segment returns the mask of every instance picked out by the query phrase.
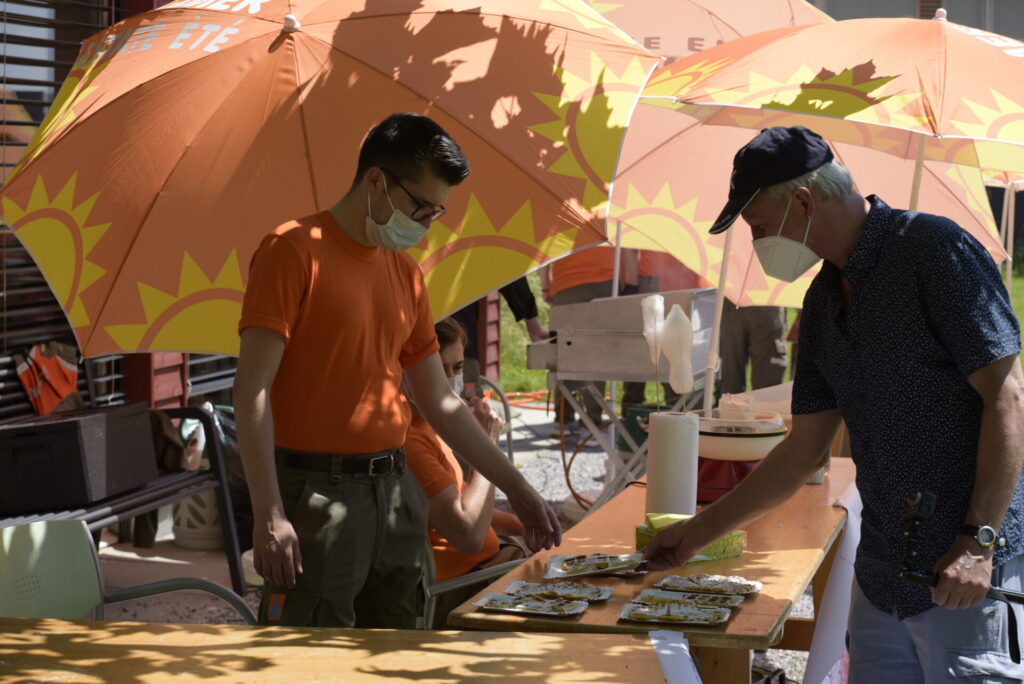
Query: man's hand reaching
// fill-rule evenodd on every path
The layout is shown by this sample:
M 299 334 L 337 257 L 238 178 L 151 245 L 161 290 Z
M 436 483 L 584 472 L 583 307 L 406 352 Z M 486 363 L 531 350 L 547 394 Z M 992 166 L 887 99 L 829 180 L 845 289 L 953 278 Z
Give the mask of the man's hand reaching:
M 666 528 L 648 542 L 643 551 L 643 556 L 649 570 L 665 570 L 683 565 L 700 551 L 706 544 L 698 539 L 693 519 L 678 522 Z
M 549 503 L 544 500 L 530 485 L 524 482 L 524 487 L 514 494 L 507 491 L 509 502 L 525 529 L 524 540 L 531 550 L 549 549 L 561 545 L 562 535 L 561 526 L 556 513 Z

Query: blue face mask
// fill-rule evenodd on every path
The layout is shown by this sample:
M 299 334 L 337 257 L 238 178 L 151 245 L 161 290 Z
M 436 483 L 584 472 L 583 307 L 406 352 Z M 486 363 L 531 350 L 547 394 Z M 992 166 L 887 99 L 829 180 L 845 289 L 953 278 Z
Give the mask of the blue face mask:
M 448 381 L 454 393 L 458 396 L 462 395 L 464 388 L 464 376 L 460 373 L 448 378 Z
M 372 244 L 393 251 L 403 251 L 417 244 L 429 230 L 404 213 L 395 208 L 388 193 L 386 179 L 382 178 L 384 182 L 385 193 L 393 212 L 385 224 L 379 224 L 375 222 L 370 213 L 370 198 L 368 192 L 368 205 L 366 221 L 366 238 Z

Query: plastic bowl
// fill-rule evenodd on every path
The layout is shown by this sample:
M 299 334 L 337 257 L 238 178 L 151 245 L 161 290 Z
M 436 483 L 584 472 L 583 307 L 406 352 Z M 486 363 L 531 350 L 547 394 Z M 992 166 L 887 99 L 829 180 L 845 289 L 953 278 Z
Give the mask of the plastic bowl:
M 785 431 L 776 433 L 766 433 L 746 435 L 740 434 L 727 435 L 700 432 L 699 437 L 699 456 L 706 459 L 730 461 L 758 461 L 762 459 L 778 444 L 785 438 Z
M 722 418 L 717 409 L 712 409 L 710 416 L 705 416 L 705 411 L 695 411 L 691 412 L 699 417 L 699 455 L 703 458 L 715 460 L 738 461 L 760 461 L 786 436 L 787 428 L 780 414 L 764 411 L 751 411 L 741 418 Z

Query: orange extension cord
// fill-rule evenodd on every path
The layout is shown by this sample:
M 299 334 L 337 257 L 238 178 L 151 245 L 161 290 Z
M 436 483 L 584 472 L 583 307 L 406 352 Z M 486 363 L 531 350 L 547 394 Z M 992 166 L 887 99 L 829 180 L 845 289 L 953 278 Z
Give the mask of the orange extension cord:
M 593 501 L 588 499 L 577 492 L 572 485 L 570 476 L 571 468 L 577 456 L 585 445 L 589 442 L 593 435 L 589 433 L 579 441 L 570 457 L 566 458 L 565 428 L 564 419 L 559 417 L 559 438 L 564 477 L 571 495 L 576 502 L 583 510 L 587 510 L 593 505 Z M 550 411 L 552 407 L 551 391 L 546 390 L 527 392 L 513 392 L 506 394 L 510 405 L 525 409 Z M 610 425 L 610 421 L 603 423 L 598 427 L 602 429 Z M 561 417 L 565 412 L 559 412 Z

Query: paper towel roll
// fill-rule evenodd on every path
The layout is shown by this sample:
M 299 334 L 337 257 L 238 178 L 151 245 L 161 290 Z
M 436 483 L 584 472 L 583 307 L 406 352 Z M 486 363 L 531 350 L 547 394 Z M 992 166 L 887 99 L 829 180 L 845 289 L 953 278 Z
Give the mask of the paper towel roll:
M 672 412 L 654 413 L 650 416 L 647 464 L 646 513 L 665 513 L 692 514 L 696 513 L 696 503 L 698 468 L 699 419 L 696 415 Z

